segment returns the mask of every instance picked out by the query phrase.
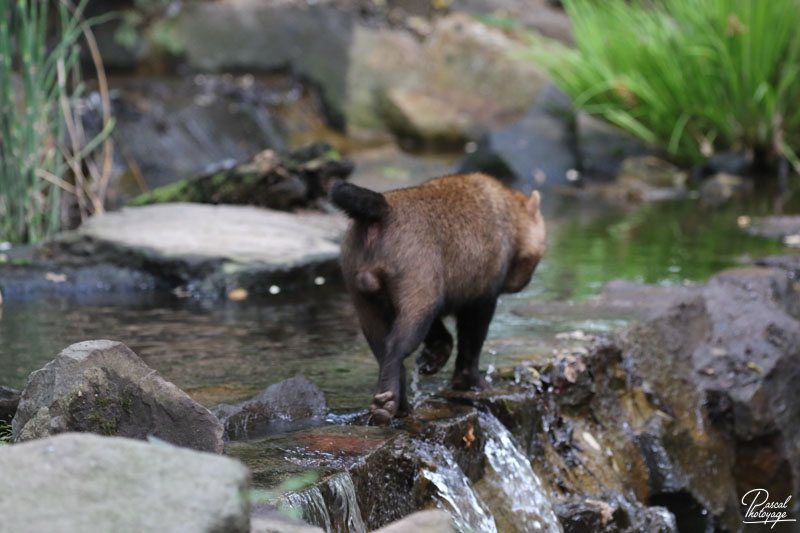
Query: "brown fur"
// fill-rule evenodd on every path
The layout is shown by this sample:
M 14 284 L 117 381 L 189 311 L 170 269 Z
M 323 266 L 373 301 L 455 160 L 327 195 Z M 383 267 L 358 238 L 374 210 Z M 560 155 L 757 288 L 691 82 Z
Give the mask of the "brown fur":
M 382 195 L 388 205 L 378 220 L 355 217 L 342 244 L 342 269 L 365 335 L 380 365 L 378 389 L 371 411 L 375 422 L 382 423 L 408 410 L 403 361 L 424 339 L 425 346 L 419 358 L 421 371 L 434 374 L 447 362 L 454 340 L 440 320 L 445 315 L 456 314 L 458 335 L 458 352 L 452 386 L 462 390 L 486 385 L 478 370 L 478 359 L 499 293 L 519 291 L 529 282 L 535 268 L 545 251 L 545 225 L 539 210 L 539 194 L 535 191 L 530 197 L 508 189 L 491 177 L 476 173 L 438 178 L 416 187 L 394 191 Z M 339 199 L 349 195 L 380 200 L 380 195 L 349 185 L 339 187 Z

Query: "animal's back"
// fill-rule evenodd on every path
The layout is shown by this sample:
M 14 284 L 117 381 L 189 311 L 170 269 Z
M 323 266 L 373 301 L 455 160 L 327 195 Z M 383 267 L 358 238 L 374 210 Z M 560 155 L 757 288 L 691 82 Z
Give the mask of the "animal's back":
M 501 283 L 513 244 L 514 230 L 510 213 L 511 192 L 493 178 L 482 174 L 466 174 L 434 179 L 418 187 L 388 192 L 385 196 L 390 208 L 381 242 L 381 258 L 399 270 L 396 274 L 409 276 L 421 281 L 441 282 L 445 298 L 464 300 L 482 296 Z

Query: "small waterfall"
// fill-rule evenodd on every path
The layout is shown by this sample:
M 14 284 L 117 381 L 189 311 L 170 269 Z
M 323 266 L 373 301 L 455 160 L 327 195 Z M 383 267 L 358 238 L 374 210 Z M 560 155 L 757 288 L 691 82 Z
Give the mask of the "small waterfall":
M 421 471 L 421 476 L 432 484 L 436 489 L 435 498 L 439 507 L 448 512 L 453 518 L 460 531 L 467 532 L 496 533 L 497 529 L 494 519 L 484 504 L 472 489 L 470 482 L 456 462 L 451 452 L 443 446 L 438 444 L 422 444 L 418 450 L 425 463 Z
M 487 437 L 484 452 L 488 461 L 484 479 L 495 493 L 516 529 L 520 533 L 536 532 L 551 533 L 561 533 L 562 529 L 540 479 L 533 470 L 527 458 L 516 446 L 510 433 L 494 415 L 481 412 L 480 417 L 480 426 Z
M 322 483 L 299 492 L 291 492 L 284 495 L 283 500 L 285 505 L 290 508 L 299 510 L 303 519 L 310 524 L 320 527 L 327 533 L 366 533 L 367 529 L 362 519 L 352 478 L 348 472 L 343 472 L 332 476 Z
M 351 475 L 346 471 L 333 476 L 328 480 L 323 489 L 331 521 L 331 528 L 326 530 L 332 533 L 366 533 L 367 529 L 363 521 L 358 503 L 354 484 Z
M 288 493 L 283 496 L 283 503 L 280 507 L 286 506 L 292 509 L 299 509 L 302 514 L 302 519 L 308 523 L 322 528 L 327 533 L 331 532 L 331 522 L 323 494 L 316 485 L 300 492 L 292 492 Z

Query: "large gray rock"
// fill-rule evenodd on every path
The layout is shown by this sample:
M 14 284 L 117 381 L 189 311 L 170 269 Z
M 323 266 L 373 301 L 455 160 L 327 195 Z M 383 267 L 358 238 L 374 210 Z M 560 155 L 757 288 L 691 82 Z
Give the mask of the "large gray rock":
M 77 343 L 65 349 L 43 368 L 32 373 L 24 390 L 12 426 L 15 441 L 23 441 L 69 431 L 83 431 L 142 439 L 153 436 L 173 444 L 200 450 L 220 453 L 223 448 L 223 427 L 210 411 L 193 400 L 173 384 L 165 380 L 122 343 L 106 340 L 96 340 Z
M 341 122 L 341 111 L 346 98 L 346 80 L 349 61 L 349 48 L 355 16 L 354 12 L 338 8 L 335 2 L 328 0 L 312 3 L 277 0 L 237 0 L 228 2 L 192 2 L 186 4 L 168 28 L 176 41 L 181 43 L 186 63 L 194 70 L 209 72 L 222 72 L 234 70 L 257 72 L 289 70 L 310 80 L 320 87 L 335 122 Z
M 284 424 L 306 419 L 323 417 L 326 413 L 326 404 L 324 393 L 313 383 L 303 376 L 296 376 L 271 385 L 252 399 L 237 405 L 220 405 L 215 411 L 225 427 L 227 437 L 235 439 L 262 436 L 266 434 L 271 426 L 280 423 Z
M 357 7 L 335 0 L 323 0 L 319 2 L 238 0 L 229 2 L 198 2 L 186 4 L 169 27 L 170 32 L 181 45 L 184 59 L 193 70 L 217 72 L 240 70 L 255 72 L 290 70 L 311 81 L 321 89 L 328 113 L 334 124 L 370 130 L 387 128 L 422 142 L 455 142 L 486 130 L 486 126 L 527 108 L 546 78 L 544 71 L 523 54 L 531 44 L 462 13 L 422 22 L 426 29 L 423 40 L 409 31 L 393 29 L 383 24 L 368 24 L 359 17 Z M 441 125 L 427 119 L 431 102 L 438 102 L 440 115 L 450 118 L 444 137 Z M 391 102 L 391 112 L 386 112 L 386 102 Z
M 71 255 L 84 255 L 153 272 L 184 285 L 189 291 L 214 296 L 224 296 L 234 289 L 243 288 L 252 293 L 267 293 L 272 285 L 311 283 L 318 275 L 327 278 L 338 275 L 338 240 L 347 223 L 343 216 L 314 213 L 294 214 L 247 206 L 167 203 L 127 208 L 91 218 L 74 233 L 63 236 L 58 245 Z
M 383 73 L 398 68 L 395 63 L 386 63 L 372 66 L 382 75 L 362 77 L 360 83 L 373 78 L 379 80 L 371 90 L 377 94 L 387 127 L 399 136 L 420 145 L 462 147 L 465 140 L 478 138 L 493 125 L 497 126 L 522 113 L 529 107 L 547 81 L 544 71 L 523 54 L 532 45 L 512 38 L 502 31 L 462 14 L 453 14 L 435 21 L 431 34 L 420 44 L 411 76 L 400 70 L 404 77 L 395 84 L 387 85 L 384 80 L 399 73 Z M 352 57 L 355 64 L 371 50 L 353 50 Z M 350 91 L 357 95 L 362 91 Z
M 0 493 L 4 495 L 0 500 L 0 529 L 19 533 L 51 531 L 66 533 L 104 532 L 135 533 L 151 532 L 244 533 L 249 531 L 248 500 L 244 496 L 249 487 L 249 473 L 242 464 L 232 459 L 170 446 L 158 445 L 128 439 L 103 437 L 87 434 L 65 434 L 54 437 L 0 448 Z

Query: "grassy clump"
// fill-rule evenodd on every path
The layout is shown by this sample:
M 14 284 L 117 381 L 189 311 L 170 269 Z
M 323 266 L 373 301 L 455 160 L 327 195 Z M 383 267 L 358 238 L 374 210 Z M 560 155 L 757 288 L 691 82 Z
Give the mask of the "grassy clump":
M 600 116 L 664 150 L 683 163 L 696 163 L 716 152 L 732 148 L 751 151 L 757 164 L 770 164 L 785 156 L 798 167 L 795 154 L 800 146 L 800 52 L 800 3 L 796 0 L 600 0 L 564 0 L 564 5 L 574 25 L 575 49 L 557 45 L 541 55 L 557 84 L 571 96 L 578 107 Z
M 104 130 L 97 138 L 87 141 L 75 105 L 82 92 L 78 40 L 86 34 L 101 84 L 105 82 L 95 44 L 81 15 L 88 0 L 82 0 L 75 6 L 66 0 L 0 0 L 0 241 L 31 242 L 41 240 L 59 229 L 61 218 L 61 191 L 74 194 L 82 218 L 102 210 L 102 200 L 110 171 L 110 141 L 106 138 L 112 126 L 108 112 L 107 90 L 104 97 Z M 103 144 L 103 160 L 99 165 L 90 155 L 99 144 Z

